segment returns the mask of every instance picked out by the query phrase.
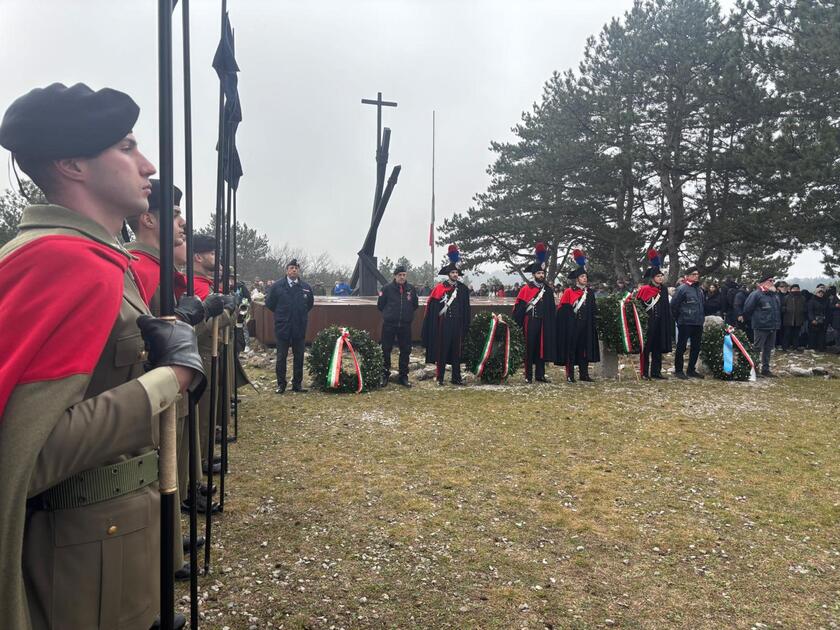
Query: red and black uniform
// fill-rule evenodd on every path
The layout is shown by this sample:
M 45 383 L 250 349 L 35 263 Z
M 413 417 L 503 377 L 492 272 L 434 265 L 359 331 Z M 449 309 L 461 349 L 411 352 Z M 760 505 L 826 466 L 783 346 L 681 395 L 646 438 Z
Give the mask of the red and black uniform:
M 672 336 L 674 327 L 671 315 L 668 292 L 664 285 L 656 286 L 651 284 L 641 287 L 636 294 L 636 298 L 642 302 L 647 314 L 647 327 L 642 357 L 641 371 L 644 377 L 661 378 L 662 354 L 672 352 Z
M 437 364 L 436 376 L 439 383 L 443 382 L 446 364 L 452 365 L 452 383 L 461 383 L 461 359 L 463 342 L 468 330 L 471 316 L 470 309 L 469 289 L 461 282 L 444 281 L 435 286 L 427 301 L 422 331 L 422 342 L 426 349 L 426 364 Z
M 545 283 L 541 284 L 531 281 L 520 289 L 513 310 L 513 318 L 523 329 L 526 346 L 524 366 L 526 381 L 531 382 L 535 371 L 537 380 L 545 380 L 545 362 L 554 362 L 556 355 L 556 312 L 553 287 Z
M 574 364 L 579 366 L 580 380 L 589 381 L 588 364 L 600 361 L 600 354 L 597 330 L 597 304 L 594 294 L 591 290 L 577 286 L 565 289 L 560 300 L 557 313 L 557 353 L 555 364 L 565 366 L 567 379 L 574 381 Z

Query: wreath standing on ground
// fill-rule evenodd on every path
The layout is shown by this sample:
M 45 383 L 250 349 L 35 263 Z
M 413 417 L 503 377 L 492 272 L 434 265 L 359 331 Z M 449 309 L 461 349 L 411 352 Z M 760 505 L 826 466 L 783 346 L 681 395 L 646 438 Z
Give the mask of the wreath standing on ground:
M 708 369 L 716 379 L 734 381 L 755 380 L 755 363 L 757 356 L 745 333 L 723 323 L 709 322 L 704 327 L 701 345 L 701 358 Z
M 601 340 L 607 350 L 623 355 L 630 354 L 639 354 L 644 342 L 643 337 L 647 327 L 647 313 L 642 303 L 632 297 L 630 293 L 626 293 L 597 298 L 598 310 L 598 329 Z
M 525 348 L 523 331 L 509 315 L 481 312 L 473 317 L 464 345 L 464 358 L 467 368 L 479 377 L 481 383 L 496 384 L 504 382 L 509 375 L 520 368 L 524 358 Z
M 308 361 L 308 370 L 313 380 L 313 386 L 324 391 L 343 393 L 369 391 L 380 387 L 383 368 L 383 357 L 380 345 L 375 342 L 366 331 L 333 325 L 319 332 L 312 344 Z

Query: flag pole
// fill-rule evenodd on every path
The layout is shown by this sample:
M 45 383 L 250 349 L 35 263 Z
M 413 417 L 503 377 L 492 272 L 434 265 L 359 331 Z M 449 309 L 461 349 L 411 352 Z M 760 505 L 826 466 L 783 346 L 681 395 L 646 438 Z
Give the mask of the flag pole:
M 189 0 L 182 0 L 183 89 L 184 93 L 185 172 L 186 214 L 186 259 L 187 295 L 194 297 L 193 225 L 192 137 L 191 114 L 191 73 Z M 198 476 L 195 471 L 199 464 L 197 420 L 197 402 L 191 392 L 188 396 L 188 487 L 187 497 L 190 506 L 189 513 L 190 594 L 190 627 L 194 630 L 198 628 L 199 618 L 198 608 L 197 505 L 199 490 Z
M 172 270 L 174 264 L 173 225 L 174 194 L 173 187 L 173 117 L 172 72 L 172 0 L 158 0 L 158 76 L 159 98 L 159 161 L 161 192 L 160 205 L 160 314 L 162 319 L 174 321 L 174 293 Z M 175 500 L 177 488 L 176 405 L 172 405 L 160 415 L 159 490 L 161 499 L 160 518 L 160 627 L 164 630 L 172 630 L 174 621 L 174 534 Z
M 432 177 L 431 184 L 432 188 L 431 201 L 431 218 L 429 238 L 429 244 L 431 251 L 432 278 L 434 279 L 435 253 L 435 194 L 435 112 L 433 109 L 432 126 Z

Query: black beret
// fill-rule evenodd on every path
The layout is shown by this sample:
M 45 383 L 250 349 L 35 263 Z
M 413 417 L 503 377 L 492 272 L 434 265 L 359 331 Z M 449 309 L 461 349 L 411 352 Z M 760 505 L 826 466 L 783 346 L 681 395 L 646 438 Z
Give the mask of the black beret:
M 152 188 L 148 201 L 149 201 L 149 212 L 157 212 L 160 208 L 161 188 L 159 179 L 151 179 L 150 181 Z M 174 205 L 178 206 L 182 197 L 182 191 L 176 186 L 174 186 Z
M 193 236 L 193 252 L 197 254 L 215 251 L 216 245 L 215 238 L 202 234 L 197 234 Z
M 296 267 L 300 267 L 299 263 L 298 263 L 297 259 L 293 258 L 287 263 L 286 268 L 292 267 L 292 266 Z
M 81 82 L 69 88 L 60 83 L 54 83 L 45 88 L 36 88 L 15 100 L 6 111 L 0 126 L 0 144 L 14 154 L 35 158 L 53 159 L 79 157 L 92 157 L 118 142 L 131 131 L 139 115 L 139 107 L 128 94 L 107 88 L 95 92 Z
M 407 273 L 405 266 L 401 265 L 397 265 L 399 266 L 396 266 L 393 272 L 393 275 L 396 275 L 400 273 Z

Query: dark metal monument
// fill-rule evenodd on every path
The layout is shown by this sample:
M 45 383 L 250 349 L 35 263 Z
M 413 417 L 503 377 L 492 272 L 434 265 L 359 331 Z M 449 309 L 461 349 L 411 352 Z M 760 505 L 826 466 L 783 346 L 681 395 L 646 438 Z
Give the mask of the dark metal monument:
M 375 249 L 377 232 L 389 200 L 397 181 L 401 169 L 401 165 L 395 165 L 385 185 L 385 174 L 387 169 L 391 131 L 389 127 L 382 130 L 382 107 L 397 107 L 397 102 L 382 101 L 382 93 L 378 91 L 376 99 L 361 99 L 362 104 L 376 105 L 377 109 L 376 164 L 376 183 L 371 222 L 351 278 L 351 285 L 354 295 L 373 296 L 378 295 L 378 285 L 385 285 L 390 281 L 379 272 Z

